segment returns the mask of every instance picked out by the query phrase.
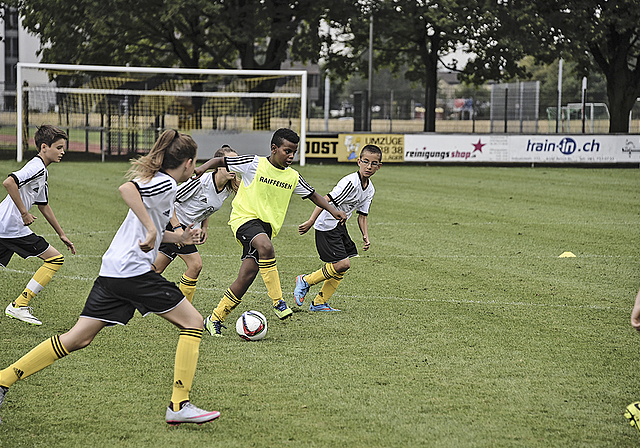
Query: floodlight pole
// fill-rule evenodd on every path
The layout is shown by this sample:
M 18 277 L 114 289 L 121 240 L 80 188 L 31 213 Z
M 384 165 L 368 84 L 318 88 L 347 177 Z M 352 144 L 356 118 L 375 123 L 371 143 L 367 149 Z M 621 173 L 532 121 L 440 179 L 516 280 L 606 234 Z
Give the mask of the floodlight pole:
M 559 133 L 559 127 L 561 116 L 561 111 L 562 83 L 563 61 L 561 57 L 559 60 L 558 83 L 558 93 L 557 104 L 556 129 L 556 133 Z
M 301 120 L 300 129 L 299 160 L 300 166 L 304 166 L 306 159 L 306 135 L 307 113 L 307 71 L 302 71 L 301 82 L 302 83 L 301 90 Z
M 372 119 L 371 115 L 372 99 L 372 86 L 373 68 L 372 70 L 373 62 L 373 12 L 370 16 L 369 39 L 369 50 L 368 73 L 368 81 L 367 104 L 367 110 L 366 114 L 367 124 L 367 130 L 371 132 L 371 127 Z
M 325 133 L 329 131 L 330 104 L 330 79 L 327 72 L 325 76 L 324 93 L 324 127 Z
M 582 80 L 582 89 L 581 110 L 582 132 L 584 135 L 585 131 L 585 113 L 586 101 L 587 81 L 587 77 L 585 76 Z
M 22 73 L 19 67 L 17 70 L 16 84 L 17 88 L 17 114 L 16 121 L 17 119 L 16 128 L 17 136 L 16 143 L 17 141 L 16 160 L 18 162 L 22 162 L 23 158 L 22 138 L 23 128 L 23 101 L 22 78 Z M 20 64 L 18 62 L 18 67 Z

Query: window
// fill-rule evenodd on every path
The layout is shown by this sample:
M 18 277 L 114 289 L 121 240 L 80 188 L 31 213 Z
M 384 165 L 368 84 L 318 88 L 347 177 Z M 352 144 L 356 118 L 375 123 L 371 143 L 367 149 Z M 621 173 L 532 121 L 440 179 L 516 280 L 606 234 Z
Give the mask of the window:
M 17 77 L 15 64 L 7 63 L 5 66 L 5 89 L 10 90 L 15 89 L 16 83 L 16 77 Z
M 5 58 L 18 58 L 18 38 L 16 37 L 10 37 L 8 35 L 5 39 Z
M 4 16 L 5 24 L 5 30 L 17 30 L 18 28 L 18 11 L 12 8 L 7 10 L 5 6 L 5 18 Z

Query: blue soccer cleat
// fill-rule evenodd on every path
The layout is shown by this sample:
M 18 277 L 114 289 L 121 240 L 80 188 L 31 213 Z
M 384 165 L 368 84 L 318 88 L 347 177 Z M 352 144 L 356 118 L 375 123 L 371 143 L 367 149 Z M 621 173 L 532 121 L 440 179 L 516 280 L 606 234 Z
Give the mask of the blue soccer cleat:
M 300 275 L 296 277 L 295 285 L 294 294 L 295 301 L 298 306 L 302 305 L 305 297 L 308 292 L 310 287 L 304 279 L 304 275 Z
M 309 308 L 309 311 L 341 311 L 341 310 L 333 308 L 327 303 L 316 305 L 312 302 Z

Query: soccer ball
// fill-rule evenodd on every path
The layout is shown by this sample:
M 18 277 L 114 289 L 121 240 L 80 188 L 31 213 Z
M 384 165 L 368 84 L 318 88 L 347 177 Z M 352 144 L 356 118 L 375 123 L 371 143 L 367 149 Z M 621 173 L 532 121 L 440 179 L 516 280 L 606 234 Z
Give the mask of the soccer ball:
M 267 321 L 265 316 L 259 312 L 251 310 L 243 313 L 238 319 L 236 323 L 236 330 L 240 337 L 246 340 L 253 341 L 259 340 L 265 337 L 267 333 Z

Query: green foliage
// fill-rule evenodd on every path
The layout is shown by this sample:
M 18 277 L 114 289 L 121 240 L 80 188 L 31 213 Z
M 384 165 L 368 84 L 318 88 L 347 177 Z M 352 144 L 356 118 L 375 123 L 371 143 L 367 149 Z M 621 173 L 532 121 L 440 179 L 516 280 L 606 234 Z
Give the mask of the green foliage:
M 90 346 L 13 385 L 1 409 L 0 444 L 15 447 L 70 447 L 93 446 L 132 447 L 184 446 L 463 447 L 636 446 L 638 435 L 622 416 L 625 405 L 639 399 L 637 384 L 639 335 L 630 327 L 629 315 L 639 284 L 638 170 L 608 169 L 464 167 L 385 165 L 373 179 L 377 191 L 368 221 L 372 247 L 357 258 L 330 303 L 344 311 L 332 314 L 313 314 L 293 304 L 294 276 L 320 268 L 312 235 L 298 236 L 296 226 L 310 215 L 313 205 L 294 196 L 282 231 L 274 241 L 283 291 L 296 311 L 292 319 L 280 323 L 271 312 L 263 283 L 258 278 L 229 320 L 223 339 L 204 336 L 191 398 L 198 406 L 223 412 L 219 420 L 200 426 L 168 428 L 163 413 L 170 397 L 177 330 L 158 316 L 136 317 L 125 327 L 106 328 Z M 36 328 L 0 316 L 1 369 L 53 334 L 65 332 L 74 324 L 99 269 L 100 259 L 127 210 L 116 191 L 129 164 L 64 162 L 50 167 L 50 200 L 57 217 L 79 251 L 75 257 L 65 251 L 65 265 L 31 304 L 45 325 Z M 193 303 L 204 315 L 209 313 L 238 273 L 240 250 L 227 226 L 228 204 L 211 217 L 209 241 L 200 249 L 205 262 Z M 0 282 L 6 303 L 19 293 L 41 262 L 16 258 L 0 274 Z M 263 311 L 270 323 L 265 340 L 252 344 L 238 339 L 232 327 L 241 310 Z M 300 173 L 323 195 L 344 175 L 356 170 L 353 164 L 299 166 Z M 42 216 L 34 224 L 34 230 L 61 250 L 62 246 Z M 177 282 L 185 266 L 179 259 L 164 274 Z M 355 218 L 347 224 L 354 241 L 361 245 Z M 0 173 L 8 174 L 20 165 L 0 161 Z M 572 251 L 577 258 L 557 258 L 563 251 Z M 307 301 L 319 290 L 314 286 Z
M 637 63 L 640 56 L 640 44 L 638 40 L 640 33 L 640 4 L 638 0 L 607 2 L 592 0 L 566 0 L 561 2 L 559 9 L 550 19 L 550 23 L 559 29 L 559 45 L 566 57 L 577 62 L 581 72 L 585 74 L 595 69 L 603 73 L 607 81 L 607 92 L 610 104 L 611 119 L 610 124 L 610 132 L 628 132 L 628 115 L 640 94 L 640 64 Z
M 74 2 L 33 0 L 19 3 L 24 26 L 39 37 L 42 45 L 43 62 L 57 63 L 168 66 L 178 66 L 192 68 L 235 68 L 238 60 L 244 69 L 277 69 L 290 55 L 296 60 L 317 60 L 320 45 L 317 31 L 323 8 L 329 8 L 335 1 L 327 0 L 323 2 L 304 0 L 293 3 L 281 0 L 273 0 L 265 2 L 182 0 L 176 2 L 143 0 L 132 2 L 124 0 L 79 0 Z M 290 44 L 295 48 L 288 54 Z
M 560 56 L 574 64 L 579 79 L 585 76 L 594 77 L 593 72 L 601 73 L 606 80 L 607 94 L 611 116 L 610 123 L 610 132 L 628 132 L 628 115 L 640 93 L 640 67 L 637 63 L 640 52 L 638 37 L 640 33 L 640 4 L 637 0 L 618 2 L 603 2 L 595 0 L 552 0 L 531 2 L 520 0 L 505 2 L 489 2 L 489 7 L 496 15 L 496 26 L 479 29 L 478 38 L 473 41 L 470 49 L 478 56 L 465 67 L 464 71 L 468 79 L 475 82 L 496 78 L 496 71 L 520 77 L 532 75 L 520 61 L 526 55 L 534 56 L 537 61 L 549 63 Z
M 53 63 L 169 66 L 178 65 L 191 68 L 206 67 L 204 55 L 214 58 L 218 64 L 228 64 L 235 56 L 234 50 L 226 46 L 216 46 L 212 49 L 206 48 L 207 42 L 205 38 L 208 29 L 212 28 L 219 6 L 213 3 L 194 0 L 185 0 L 179 3 L 159 2 L 146 0 L 133 2 L 122 0 L 107 0 L 103 1 L 83 0 L 70 3 L 58 0 L 51 2 L 35 0 L 21 3 L 20 8 L 24 26 L 40 37 L 43 62 Z
M 514 77 L 525 78 L 531 75 L 520 62 L 525 56 L 534 54 L 539 61 L 550 63 L 556 58 L 557 53 L 554 38 L 554 31 L 541 12 L 544 8 L 535 3 L 524 0 L 508 1 L 491 0 L 479 3 L 479 19 L 471 21 L 469 47 L 470 53 L 474 55 L 463 69 L 463 75 L 465 79 L 476 84 L 480 84 L 488 80 L 510 79 Z
M 426 110 L 424 131 L 435 131 L 435 110 L 437 86 L 437 71 L 440 57 L 468 43 L 470 26 L 470 22 L 481 16 L 477 12 L 479 5 L 476 0 L 452 1 L 441 1 L 436 4 L 418 1 L 394 1 L 362 2 L 360 12 L 355 15 L 331 15 L 333 26 L 340 31 L 345 43 L 352 51 L 328 52 L 327 57 L 327 67 L 338 76 L 344 77 L 354 72 L 365 74 L 368 63 L 367 50 L 369 46 L 369 25 L 373 16 L 374 37 L 373 48 L 373 67 L 389 67 L 395 72 L 404 71 L 404 77 L 409 81 L 418 82 L 424 86 L 424 103 Z

